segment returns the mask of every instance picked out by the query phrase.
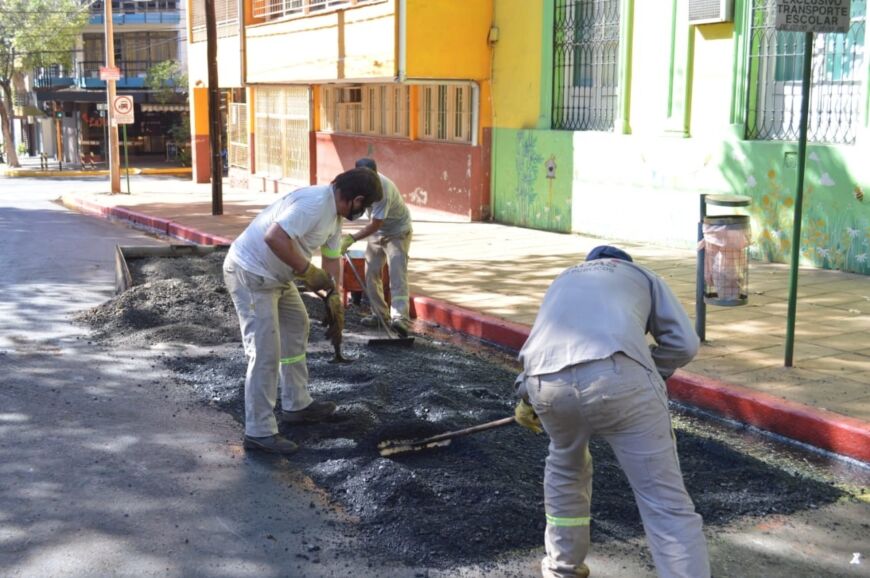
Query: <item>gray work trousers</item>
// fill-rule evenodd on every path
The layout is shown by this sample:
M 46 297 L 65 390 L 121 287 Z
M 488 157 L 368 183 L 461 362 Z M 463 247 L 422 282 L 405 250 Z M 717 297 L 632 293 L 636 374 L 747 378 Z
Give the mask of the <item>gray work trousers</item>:
M 282 283 L 251 273 L 227 257 L 223 267 L 224 280 L 238 314 L 244 348 L 248 362 L 245 384 L 245 432 L 247 436 L 264 437 L 278 433 L 277 421 L 274 414 L 279 377 L 281 382 L 282 408 L 287 411 L 299 411 L 309 406 L 313 401 L 308 390 L 308 370 L 305 356 L 310 324 L 307 312 L 298 290 L 292 283 Z
M 551 439 L 545 469 L 544 488 L 547 523 L 545 534 L 546 555 L 542 562 L 542 573 L 546 578 L 588 576 L 588 568 L 583 564 L 589 548 L 590 505 L 593 467 L 587 444 L 592 435 L 601 435 L 611 447 L 632 488 L 658 574 L 662 578 L 705 578 L 711 576 L 702 523 L 684 486 L 668 411 L 666 389 L 661 377 L 623 354 L 618 353 L 609 358 L 571 366 L 556 373 L 525 378 L 528 397 Z
M 365 255 L 366 265 L 366 289 L 372 310 L 372 314 L 384 319 L 400 319 L 406 323 L 410 321 L 409 290 L 407 275 L 410 245 L 413 233 L 409 231 L 403 235 L 386 237 L 378 235 L 374 235 L 369 238 Z M 384 297 L 382 277 L 382 269 L 386 258 L 389 272 L 391 304 L 389 317 L 386 315 L 387 307 Z

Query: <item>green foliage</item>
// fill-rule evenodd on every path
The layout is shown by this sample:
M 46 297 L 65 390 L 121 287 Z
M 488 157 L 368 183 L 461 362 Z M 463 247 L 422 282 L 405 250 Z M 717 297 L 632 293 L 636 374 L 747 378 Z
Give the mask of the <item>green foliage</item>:
M 0 82 L 8 82 L 15 74 L 31 72 L 32 68 L 56 64 L 69 66 L 76 39 L 88 20 L 88 6 L 76 0 L 2 0 L 0 14 Z
M 188 78 L 186 73 L 179 62 L 175 60 L 166 60 L 151 67 L 147 72 L 145 80 L 145 86 L 154 91 L 155 99 L 158 103 L 165 104 L 174 100 L 175 95 L 180 94 L 187 94 Z
M 178 144 L 178 159 L 182 166 L 191 166 L 192 156 L 190 144 L 191 135 L 190 126 L 190 120 L 189 115 L 182 115 L 182 124 L 175 125 L 168 130 L 169 135 Z

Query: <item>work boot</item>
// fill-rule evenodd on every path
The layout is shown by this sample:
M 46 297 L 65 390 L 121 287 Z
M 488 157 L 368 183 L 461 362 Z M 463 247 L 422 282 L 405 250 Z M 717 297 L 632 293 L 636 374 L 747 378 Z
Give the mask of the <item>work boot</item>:
M 391 327 L 400 337 L 405 338 L 407 337 L 409 332 L 408 327 L 405 321 L 399 318 L 391 320 Z
M 296 452 L 299 448 L 297 444 L 278 434 L 262 437 L 245 436 L 243 446 L 246 449 L 257 450 L 284 455 L 290 455 Z
M 284 423 L 293 424 L 313 423 L 322 421 L 331 416 L 336 411 L 336 403 L 329 401 L 313 401 L 309 406 L 301 410 L 295 411 L 282 411 L 281 415 L 281 419 Z
M 369 315 L 361 318 L 360 321 L 361 325 L 367 327 L 374 328 L 378 327 L 379 323 L 377 317 L 374 315 Z

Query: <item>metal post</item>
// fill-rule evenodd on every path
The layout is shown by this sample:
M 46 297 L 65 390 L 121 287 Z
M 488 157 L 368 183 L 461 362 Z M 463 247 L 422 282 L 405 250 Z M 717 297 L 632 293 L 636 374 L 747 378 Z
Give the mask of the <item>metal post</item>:
M 790 276 L 784 363 L 786 367 L 793 367 L 793 357 L 797 291 L 801 236 L 802 206 L 806 158 L 808 123 L 808 112 L 811 88 L 811 72 L 813 40 L 813 32 L 805 32 L 805 39 L 802 84 L 801 112 L 799 128 L 798 166 L 797 185 L 794 207 L 794 223 L 793 227 Z
M 126 124 L 123 124 L 122 127 L 123 143 L 125 164 L 126 174 L 127 194 L 131 194 L 130 185 L 130 180 L 129 165 L 128 154 L 127 137 Z
M 705 334 L 706 318 L 706 305 L 704 299 L 704 288 L 705 278 L 704 274 L 705 258 L 705 251 L 703 248 L 698 250 L 697 254 L 696 275 L 696 301 L 695 308 L 696 320 L 695 324 L 696 328 L 696 333 L 702 343 L 706 340 Z M 699 244 L 703 239 L 703 225 L 706 214 L 706 194 L 700 194 L 700 216 L 697 231 Z
M 222 183 L 223 173 L 220 112 L 220 96 L 217 65 L 217 33 L 214 0 L 205 0 L 205 12 L 207 43 L 208 85 L 208 103 L 211 158 L 212 210 L 213 215 L 223 215 L 222 196 Z
M 116 81 L 110 78 L 107 82 L 108 102 L 107 118 L 109 138 L 110 193 L 115 194 L 121 192 L 120 179 L 120 169 L 117 125 L 114 121 L 113 106 L 116 94 Z M 115 66 L 114 51 L 113 26 L 112 4 L 111 0 L 103 1 L 104 9 L 105 33 L 106 67 L 113 70 Z

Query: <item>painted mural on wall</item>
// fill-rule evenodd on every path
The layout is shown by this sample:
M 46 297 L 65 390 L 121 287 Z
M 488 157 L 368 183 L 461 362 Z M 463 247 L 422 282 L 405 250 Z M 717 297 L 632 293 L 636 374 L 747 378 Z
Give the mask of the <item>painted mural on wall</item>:
M 569 232 L 571 224 L 571 174 L 570 135 L 566 138 L 563 132 L 499 129 L 494 132 L 495 152 L 493 156 L 494 194 L 494 217 L 497 222 L 556 232 Z
M 856 181 L 844 165 L 830 149 L 820 147 L 808 153 L 803 200 L 803 214 L 800 251 L 801 263 L 822 268 L 866 274 L 870 273 L 870 203 L 865 201 L 864 185 Z M 780 162 L 781 156 L 771 158 L 766 154 L 749 163 L 751 167 L 745 174 L 745 193 L 753 198 L 752 216 L 754 241 L 752 249 L 753 257 L 772 262 L 789 262 L 792 249 L 796 177 L 796 170 L 790 166 L 796 162 Z

